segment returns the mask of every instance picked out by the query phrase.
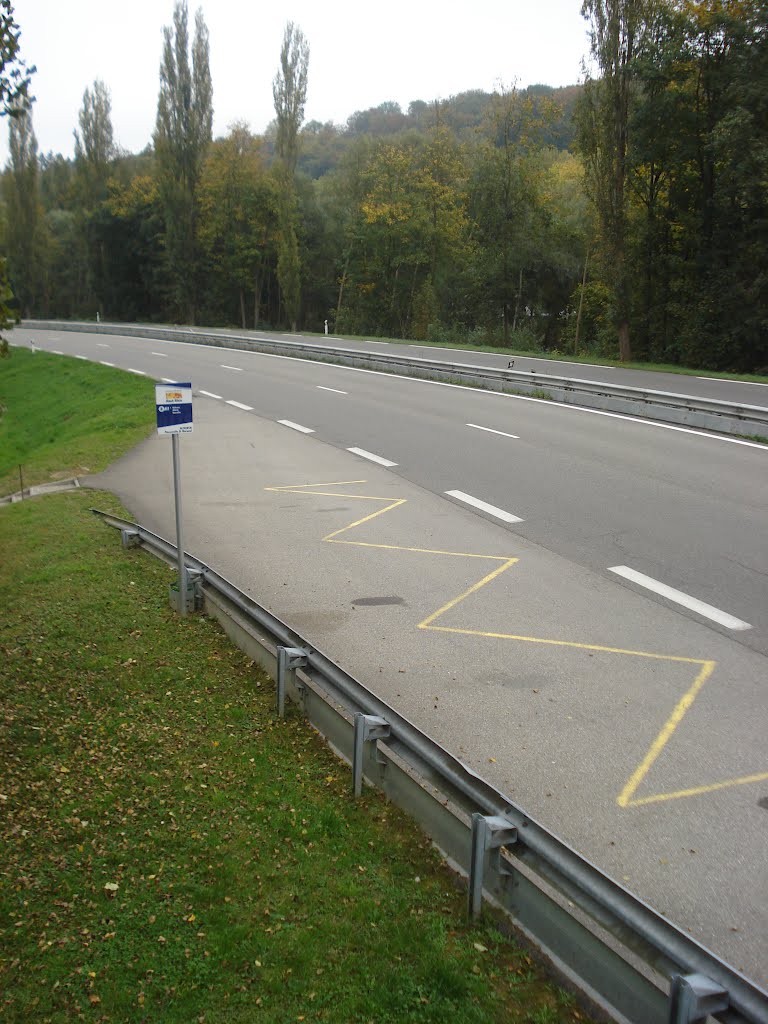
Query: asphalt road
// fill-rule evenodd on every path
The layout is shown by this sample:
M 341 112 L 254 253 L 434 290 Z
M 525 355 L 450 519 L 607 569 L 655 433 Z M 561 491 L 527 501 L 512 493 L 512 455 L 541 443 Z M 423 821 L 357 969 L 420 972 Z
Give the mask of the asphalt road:
M 761 446 L 539 402 L 292 359 L 138 339 L 23 331 L 12 339 L 171 380 L 192 380 L 209 424 L 184 441 L 195 468 L 185 482 L 193 497 L 189 549 L 215 564 L 502 788 L 556 832 L 760 982 L 768 979 L 766 701 L 768 635 L 767 450 Z M 162 438 L 105 479 L 150 528 L 172 530 Z M 348 527 L 402 498 L 400 504 L 352 529 Z

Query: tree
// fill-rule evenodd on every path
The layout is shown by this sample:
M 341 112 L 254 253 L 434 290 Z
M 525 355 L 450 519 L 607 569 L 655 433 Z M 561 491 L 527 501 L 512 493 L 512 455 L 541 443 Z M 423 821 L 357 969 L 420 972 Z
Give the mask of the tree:
M 209 66 L 209 36 L 201 10 L 197 11 L 190 66 L 187 1 L 181 0 L 174 7 L 173 26 L 164 28 L 164 45 L 160 71 L 160 88 L 155 132 L 153 138 L 157 163 L 158 183 L 166 221 L 166 248 L 169 270 L 174 283 L 178 305 L 190 324 L 195 322 L 197 279 L 197 188 L 205 155 L 212 137 L 212 85 Z
M 93 221 L 96 208 L 106 198 L 108 177 L 116 154 L 111 117 L 111 101 L 109 91 L 103 81 L 95 80 L 92 89 L 86 87 L 79 116 L 80 131 L 74 130 L 75 150 L 75 187 L 77 231 L 72 261 L 82 268 L 76 292 L 78 303 L 92 312 L 94 306 L 104 315 L 104 249 L 94 238 Z
M 34 66 L 28 69 L 20 56 L 20 30 L 15 21 L 11 0 L 0 0 L 0 116 L 16 117 L 22 115 L 28 110 L 32 100 L 29 96 L 29 87 L 32 75 L 36 70 Z M 0 258 L 0 330 L 8 329 L 16 320 L 9 304 L 13 296 L 8 281 L 7 259 Z M 0 336 L 0 355 L 6 356 L 9 352 L 7 341 Z
M 583 0 L 582 15 L 591 22 L 591 50 L 602 76 L 598 79 L 587 78 L 578 119 L 578 137 L 585 163 L 588 185 L 599 216 L 602 239 L 606 252 L 606 265 L 610 270 L 615 320 L 620 358 L 625 361 L 631 359 L 630 324 L 630 271 L 627 258 L 627 229 L 628 223 L 627 166 L 631 101 L 633 91 L 634 59 L 645 25 L 647 0 Z
M 304 110 L 306 101 L 309 53 L 309 46 L 300 28 L 289 21 L 286 25 L 280 56 L 280 67 L 273 82 L 273 97 L 277 123 L 276 154 L 290 176 L 295 172 L 298 151 L 298 135 L 304 120 Z
M 298 150 L 299 131 L 303 122 L 307 88 L 309 47 L 300 28 L 289 21 L 286 26 L 280 56 L 280 67 L 273 83 L 273 97 L 277 122 L 276 152 L 280 196 L 278 206 L 278 252 L 277 275 L 286 316 L 293 330 L 296 329 L 301 303 L 301 272 L 297 231 L 297 204 L 294 179 Z
M 0 116 L 17 116 L 26 111 L 33 100 L 29 95 L 29 88 L 32 74 L 37 70 L 34 66 L 28 69 L 20 56 L 20 30 L 14 19 L 12 0 L 0 0 Z
M 405 337 L 411 331 L 424 338 L 431 326 L 438 327 L 442 307 L 447 304 L 452 278 L 463 267 L 468 229 L 464 189 L 466 173 L 460 148 L 439 124 L 434 127 L 425 143 L 412 138 L 378 143 L 370 151 L 360 150 L 365 163 L 349 181 L 345 190 L 356 205 L 356 215 L 346 229 L 347 240 L 339 299 L 337 328 L 348 331 L 363 330 Z
M 524 291 L 544 248 L 542 203 L 540 197 L 540 181 L 542 174 L 539 157 L 541 120 L 534 112 L 531 101 L 512 90 L 502 89 L 495 94 L 486 114 L 485 137 L 476 150 L 471 195 L 471 209 L 480 248 L 478 292 L 484 295 L 485 311 L 480 314 L 493 333 L 501 315 L 504 345 L 508 345 L 526 304 L 523 300 Z
M 40 196 L 39 169 L 37 143 L 32 122 L 31 108 L 10 118 L 9 131 L 10 165 L 5 177 L 5 195 L 7 204 L 8 224 L 7 236 L 10 274 L 24 314 L 28 317 L 41 308 L 44 302 L 45 254 L 45 222 Z
M 91 222 L 92 238 L 102 254 L 99 287 L 111 316 L 126 320 L 154 320 L 166 315 L 168 295 L 173 291 L 168 276 L 167 262 L 164 258 L 162 209 L 157 182 L 149 175 L 135 175 L 125 187 L 114 178 L 109 179 L 107 198 L 95 209 Z
M 104 197 L 111 163 L 116 154 L 111 117 L 111 100 L 109 91 L 103 81 L 96 79 L 93 84 L 93 90 L 86 88 L 83 97 L 83 104 L 78 117 L 81 132 L 74 130 L 76 167 L 83 183 L 85 204 L 88 209 Z
M 243 329 L 247 326 L 246 293 L 253 293 L 252 327 L 258 327 L 265 274 L 269 266 L 275 264 L 273 257 L 277 200 L 275 178 L 266 171 L 260 140 L 253 136 L 243 122 L 231 126 L 228 136 L 213 143 L 204 167 L 199 189 L 200 201 L 200 240 L 211 268 L 212 290 L 216 292 L 228 322 L 234 318 L 232 298 L 236 295 L 239 315 Z

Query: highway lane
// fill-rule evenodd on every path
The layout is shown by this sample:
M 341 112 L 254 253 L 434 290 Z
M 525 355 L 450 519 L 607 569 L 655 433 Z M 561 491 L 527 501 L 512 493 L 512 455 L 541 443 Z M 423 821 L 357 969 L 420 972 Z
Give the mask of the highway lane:
M 246 589 L 258 578 L 258 596 L 371 685 L 372 676 L 383 695 L 607 870 L 763 982 L 768 950 L 765 904 L 753 896 L 765 882 L 764 799 L 768 784 L 765 744 L 766 616 L 766 448 L 537 402 L 297 360 L 146 340 L 42 332 L 32 336 L 41 347 L 168 379 L 192 379 L 199 400 L 236 417 L 225 449 L 204 449 L 192 471 L 200 520 L 187 543 L 197 553 L 217 549 L 222 540 L 221 514 L 240 547 L 222 568 Z M 393 463 L 373 494 L 407 496 L 411 508 L 425 509 L 422 520 L 385 520 L 365 543 L 511 554 L 520 561 L 495 587 L 439 617 L 449 633 L 414 633 L 415 607 L 432 612 L 474 580 L 453 581 L 453 568 L 435 559 L 413 571 L 396 562 L 371 560 L 368 548 L 350 548 L 345 559 L 323 558 L 322 535 L 371 510 L 343 497 L 326 498 L 317 509 L 307 493 L 265 493 L 265 488 L 315 480 L 332 461 L 329 449 L 345 466 L 322 480 L 368 479 L 384 470 L 370 455 Z M 750 625 L 738 630 L 610 571 L 624 564 Z M 645 752 L 680 697 L 696 702 L 653 764 Z M 134 493 L 132 507 L 142 518 L 169 514 L 167 494 L 154 503 Z M 717 665 L 700 695 L 690 663 Z M 397 659 L 430 691 L 405 689 Z M 382 596 L 403 605 L 354 607 L 355 599 Z M 141 472 L 139 491 L 168 486 Z M 475 509 L 449 490 L 485 501 L 492 509 Z M 658 652 L 659 663 L 632 656 L 631 651 Z M 239 534 L 233 522 L 237 514 L 250 515 Z M 361 624 L 375 630 L 361 646 Z M 205 417 L 194 439 L 204 446 Z M 606 647 L 630 654 L 601 654 Z
M 83 347 L 91 359 L 118 352 L 123 365 L 159 376 L 181 366 L 198 387 L 255 409 L 258 413 L 314 431 L 316 436 L 341 448 L 358 447 L 395 464 L 393 472 L 438 494 L 459 491 L 522 520 L 509 527 L 520 536 L 634 589 L 763 653 L 768 652 L 768 545 L 764 542 L 768 497 L 767 450 L 760 446 L 538 402 L 338 367 L 234 351 L 207 348 L 152 341 L 61 334 L 60 351 Z M 664 587 L 708 607 L 687 606 Z M 39 342 L 49 347 L 54 343 L 41 332 Z

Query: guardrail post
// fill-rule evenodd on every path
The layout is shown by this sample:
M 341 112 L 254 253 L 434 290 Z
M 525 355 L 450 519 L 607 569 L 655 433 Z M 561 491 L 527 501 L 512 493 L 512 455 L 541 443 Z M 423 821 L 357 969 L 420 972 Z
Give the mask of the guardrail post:
M 352 768 L 353 787 L 353 796 L 358 797 L 362 794 L 363 760 L 364 744 L 369 741 L 387 738 L 390 734 L 390 725 L 384 718 L 357 712 L 354 717 L 354 738 Z
M 296 667 L 304 667 L 307 663 L 308 653 L 305 649 L 277 646 L 277 713 L 279 717 L 283 717 L 285 712 L 285 692 L 287 672 L 295 672 Z
M 472 818 L 471 849 L 468 885 L 468 911 L 471 918 L 479 917 L 482 906 L 482 894 L 487 854 L 493 850 L 497 859 L 496 867 L 500 874 L 511 874 L 504 867 L 500 857 L 500 848 L 517 842 L 517 828 L 504 816 L 485 816 L 479 813 L 473 813 Z
M 140 534 L 138 529 L 123 528 L 121 531 L 121 539 L 123 548 L 131 548 L 140 546 Z
M 728 992 L 704 975 L 698 974 L 684 975 L 677 975 L 672 980 L 669 1005 L 669 1024 L 694 1024 L 705 1021 L 711 1015 L 726 1010 L 729 1005 Z
M 186 572 L 187 592 L 192 591 L 192 608 L 195 612 L 202 611 L 204 602 L 203 588 L 204 578 L 204 571 L 187 568 Z

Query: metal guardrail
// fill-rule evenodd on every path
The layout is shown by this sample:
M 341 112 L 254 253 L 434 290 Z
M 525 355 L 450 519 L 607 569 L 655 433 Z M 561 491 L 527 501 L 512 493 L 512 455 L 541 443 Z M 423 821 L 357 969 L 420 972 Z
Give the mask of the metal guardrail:
M 768 436 L 768 407 L 732 403 L 667 392 L 534 372 L 419 358 L 406 354 L 375 353 L 299 341 L 224 332 L 210 333 L 200 330 L 135 325 L 78 323 L 67 321 L 23 321 L 21 328 L 97 333 L 150 338 L 273 353 L 356 366 L 430 379 L 457 381 L 488 389 L 511 390 L 523 394 L 543 394 L 555 401 L 736 435 Z
M 190 593 L 176 597 L 217 618 L 233 641 L 272 675 L 277 685 L 277 709 L 282 714 L 286 693 L 299 703 L 307 717 L 352 768 L 352 792 L 359 795 L 364 777 L 413 816 L 454 867 L 468 878 L 468 911 L 477 916 L 483 897 L 491 899 L 570 982 L 615 1019 L 641 1024 L 689 1024 L 712 1017 L 726 1024 L 768 1024 L 768 994 L 579 855 L 505 796 L 263 607 L 198 559 L 185 553 Z M 105 523 L 121 531 L 124 547 L 140 546 L 176 566 L 176 546 L 139 525 L 92 508 Z

